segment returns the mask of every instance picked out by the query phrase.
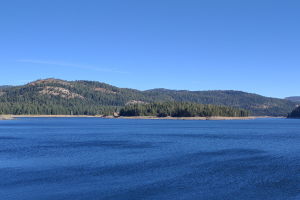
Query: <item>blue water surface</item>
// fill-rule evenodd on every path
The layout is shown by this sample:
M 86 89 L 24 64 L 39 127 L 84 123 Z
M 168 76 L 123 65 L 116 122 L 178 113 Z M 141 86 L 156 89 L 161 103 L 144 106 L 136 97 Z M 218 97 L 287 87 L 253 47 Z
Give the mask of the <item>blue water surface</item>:
M 107 119 L 90 118 L 23 118 L 18 120 L 0 121 L 0 199 L 7 200 L 135 200 L 224 200 L 295 200 L 300 199 L 300 120 L 282 119 L 266 119 L 223 121 L 162 120 Z

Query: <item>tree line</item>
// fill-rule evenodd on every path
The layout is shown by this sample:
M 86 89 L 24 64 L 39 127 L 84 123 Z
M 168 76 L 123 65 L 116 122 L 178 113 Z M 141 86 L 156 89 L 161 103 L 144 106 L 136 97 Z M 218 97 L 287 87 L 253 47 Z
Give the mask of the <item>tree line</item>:
M 128 105 L 120 109 L 120 116 L 150 116 L 165 117 L 169 116 L 174 117 L 207 117 L 213 116 L 236 117 L 245 117 L 249 116 L 249 111 L 242 109 L 238 109 L 230 107 L 213 105 L 207 105 L 194 103 L 184 102 L 165 102 L 161 103 L 137 104 L 132 105 Z
M 238 117 L 244 117 L 249 116 L 249 111 L 242 109 L 238 109 L 224 106 L 208 105 L 184 102 L 168 102 L 160 103 L 138 104 L 128 105 L 123 107 L 109 106 L 99 106 L 80 104 L 71 104 L 67 105 L 53 104 L 28 103 L 18 103 L 0 102 L 0 114 L 29 115 L 98 115 L 112 115 L 115 113 L 119 113 L 120 116 L 150 116 L 165 117 L 169 116 L 174 117 L 204 117 L 215 116 Z
M 63 104 L 56 104 L 50 103 L 46 104 L 34 103 L 18 103 L 0 102 L 0 114 L 26 115 L 112 115 L 114 112 L 118 112 L 119 108 L 120 107 L 112 106 L 98 106 L 94 105 L 76 104 L 71 104 L 67 105 Z

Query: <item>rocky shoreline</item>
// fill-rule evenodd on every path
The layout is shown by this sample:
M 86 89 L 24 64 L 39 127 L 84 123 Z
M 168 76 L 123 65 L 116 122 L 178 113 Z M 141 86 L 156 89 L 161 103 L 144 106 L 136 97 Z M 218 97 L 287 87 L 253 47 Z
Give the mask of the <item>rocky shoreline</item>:
M 0 115 L 0 120 L 11 120 L 15 118 L 10 115 Z

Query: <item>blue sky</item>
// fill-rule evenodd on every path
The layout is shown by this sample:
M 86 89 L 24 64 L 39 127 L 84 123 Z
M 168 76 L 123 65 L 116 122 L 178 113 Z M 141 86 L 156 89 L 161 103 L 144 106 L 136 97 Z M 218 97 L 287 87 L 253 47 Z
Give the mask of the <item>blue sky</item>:
M 0 2 L 0 66 L 1 72 L 0 85 L 9 84 L 17 85 L 41 78 L 53 77 L 69 80 L 95 80 L 122 87 L 128 87 L 142 90 L 156 88 L 199 90 L 230 89 L 246 91 L 274 97 L 282 97 L 296 95 L 300 95 L 299 85 L 300 63 L 300 0 L 191 0 L 25 0 L 9 0 Z

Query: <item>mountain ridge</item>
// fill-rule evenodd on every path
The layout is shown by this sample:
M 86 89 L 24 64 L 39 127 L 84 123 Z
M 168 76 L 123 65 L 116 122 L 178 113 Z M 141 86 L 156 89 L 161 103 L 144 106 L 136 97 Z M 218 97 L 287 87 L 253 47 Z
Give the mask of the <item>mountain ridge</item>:
M 289 100 L 295 102 L 296 102 L 300 103 L 300 96 L 290 96 L 292 97 L 287 97 L 284 99 Z
M 35 112 L 42 112 L 42 110 L 53 109 L 53 113 L 58 113 L 60 109 L 64 110 L 63 114 L 72 111 L 73 113 L 82 114 L 93 113 L 93 110 L 97 110 L 100 112 L 108 112 L 118 111 L 120 107 L 127 105 L 129 103 L 139 103 L 143 102 L 147 103 L 160 102 L 189 102 L 203 104 L 221 105 L 249 110 L 254 115 L 285 116 L 289 113 L 296 107 L 296 103 L 289 100 L 261 96 L 261 95 L 249 93 L 241 91 L 229 90 L 210 90 L 202 91 L 174 90 L 159 88 L 141 91 L 136 89 L 126 88 L 121 88 L 101 82 L 84 80 L 70 81 L 52 78 L 47 78 L 34 81 L 24 85 L 18 86 L 5 87 L 0 89 L 0 102 L 2 106 L 2 113 L 6 112 L 3 107 L 7 106 L 16 107 L 14 111 L 21 114 L 26 111 L 21 107 L 29 106 Z

